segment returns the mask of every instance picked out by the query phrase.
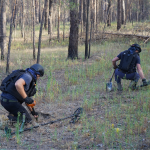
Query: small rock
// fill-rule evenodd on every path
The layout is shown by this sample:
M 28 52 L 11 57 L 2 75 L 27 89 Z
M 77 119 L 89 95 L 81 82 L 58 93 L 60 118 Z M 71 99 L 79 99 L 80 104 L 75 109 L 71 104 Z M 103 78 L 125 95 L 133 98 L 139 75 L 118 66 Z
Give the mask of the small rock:
M 103 144 L 98 144 L 97 147 L 103 147 Z

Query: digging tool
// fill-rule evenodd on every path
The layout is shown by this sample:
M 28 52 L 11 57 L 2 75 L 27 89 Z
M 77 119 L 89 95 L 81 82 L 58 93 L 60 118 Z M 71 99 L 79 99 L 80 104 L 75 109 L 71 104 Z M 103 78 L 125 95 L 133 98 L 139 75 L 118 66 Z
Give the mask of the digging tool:
M 80 118 L 80 114 L 84 113 L 83 112 L 83 108 L 79 107 L 74 113 L 73 115 L 63 118 L 55 120 L 56 121 L 49 121 L 49 122 L 38 125 L 28 128 L 23 129 L 22 131 L 20 130 L 19 129 L 19 133 L 23 133 L 21 132 L 32 130 L 34 128 L 38 128 L 38 127 L 46 125 L 55 123 L 66 119 L 71 118 L 70 124 L 71 123 L 76 123 Z M 15 132 L 11 132 L 10 134 L 12 135 L 16 133 L 16 130 Z
M 106 84 L 106 91 L 110 92 L 111 90 L 112 92 L 112 82 L 111 82 L 113 77 L 115 73 L 115 69 L 114 71 L 111 78 L 110 77 L 110 81 L 107 83 Z

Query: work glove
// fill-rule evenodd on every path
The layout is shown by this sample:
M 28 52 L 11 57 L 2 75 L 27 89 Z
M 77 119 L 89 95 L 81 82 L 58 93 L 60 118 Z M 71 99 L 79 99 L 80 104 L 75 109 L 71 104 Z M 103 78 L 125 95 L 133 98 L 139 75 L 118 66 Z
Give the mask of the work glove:
M 142 79 L 143 85 L 143 86 L 147 86 L 148 84 L 146 80 L 147 79 Z
M 33 116 L 38 116 L 38 115 L 37 111 L 36 113 L 33 107 L 31 113 Z
M 30 93 L 29 96 L 30 97 L 35 95 L 37 90 L 36 89 L 35 87 Z
M 24 99 L 25 103 L 30 104 L 32 104 L 34 102 L 32 98 L 28 97 L 27 97 Z

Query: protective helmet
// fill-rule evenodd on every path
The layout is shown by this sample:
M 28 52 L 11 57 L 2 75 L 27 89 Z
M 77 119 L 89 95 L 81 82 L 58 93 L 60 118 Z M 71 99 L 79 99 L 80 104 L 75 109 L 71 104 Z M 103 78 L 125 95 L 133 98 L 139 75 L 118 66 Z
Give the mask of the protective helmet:
M 41 78 L 44 74 L 44 68 L 39 64 L 35 64 L 31 66 L 30 69 L 34 71 L 36 74 L 40 75 Z
M 137 49 L 140 54 L 141 50 L 141 46 L 137 44 L 132 44 L 131 47 L 135 47 L 136 49 L 136 51 Z

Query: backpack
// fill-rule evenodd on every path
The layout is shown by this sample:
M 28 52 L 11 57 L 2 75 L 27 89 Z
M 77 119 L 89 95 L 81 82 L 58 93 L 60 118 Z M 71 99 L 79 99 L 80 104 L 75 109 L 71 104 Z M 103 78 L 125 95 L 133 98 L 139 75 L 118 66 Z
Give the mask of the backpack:
M 138 54 L 135 52 L 131 53 L 131 51 L 129 50 L 127 50 L 123 52 L 121 60 L 118 68 L 123 71 L 126 72 L 130 73 L 135 72 L 136 72 L 135 63 L 136 63 L 136 59 Z
M 14 71 L 5 78 L 4 79 L 1 84 L 0 89 L 2 92 L 7 92 L 7 88 L 8 86 L 11 82 L 15 82 L 20 76 L 26 72 L 25 70 L 18 70 L 20 69 Z
M 23 101 L 24 103 L 24 100 L 21 95 L 20 95 L 16 89 L 15 84 L 15 83 L 19 78 L 22 75 L 27 71 L 25 70 L 16 70 L 14 71 L 3 80 L 1 84 L 0 89 L 3 92 L 8 93 L 12 95 L 22 103 Z M 30 83 L 30 87 L 28 91 L 26 91 L 27 96 L 29 97 L 33 96 L 36 92 L 36 90 L 35 86 L 36 82 L 32 75 L 31 74 L 32 78 L 32 82 Z

